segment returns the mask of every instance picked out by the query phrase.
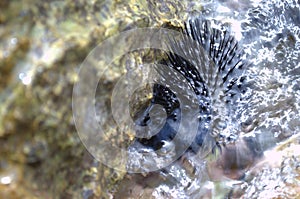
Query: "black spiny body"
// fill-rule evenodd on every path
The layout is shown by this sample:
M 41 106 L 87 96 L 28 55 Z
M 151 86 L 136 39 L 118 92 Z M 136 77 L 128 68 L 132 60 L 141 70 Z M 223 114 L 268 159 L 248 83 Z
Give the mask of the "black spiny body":
M 221 25 L 214 21 L 210 21 L 200 18 L 196 18 L 188 21 L 182 30 L 183 36 L 181 40 L 171 39 L 170 44 L 170 52 L 167 53 L 167 59 L 162 60 L 160 63 L 168 66 L 184 76 L 197 97 L 200 110 L 198 132 L 194 141 L 190 147 L 190 150 L 197 152 L 204 144 L 206 136 L 215 138 L 216 142 L 221 139 L 230 139 L 230 136 L 222 135 L 222 129 L 225 129 L 228 123 L 231 122 L 230 115 L 234 114 L 237 101 L 241 98 L 240 93 L 244 92 L 244 83 L 243 70 L 248 64 L 242 57 L 243 53 L 239 47 L 238 43 L 232 35 L 228 27 Z M 150 107 L 154 104 L 159 104 L 163 106 L 167 113 L 167 119 L 163 128 L 155 135 L 149 139 L 143 138 L 138 141 L 146 146 L 154 149 L 158 149 L 162 147 L 164 141 L 173 139 L 178 129 L 181 116 L 179 102 L 175 94 L 165 86 L 156 84 L 153 89 L 153 97 Z M 185 58 L 179 55 L 174 52 L 179 52 L 183 54 Z M 144 120 L 145 126 L 148 122 Z M 193 46 L 190 42 L 193 41 Z

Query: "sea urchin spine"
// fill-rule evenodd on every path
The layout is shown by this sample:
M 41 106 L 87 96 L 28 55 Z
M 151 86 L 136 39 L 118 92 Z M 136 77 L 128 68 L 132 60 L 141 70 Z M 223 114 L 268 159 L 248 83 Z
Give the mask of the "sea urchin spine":
M 198 18 L 190 19 L 181 30 L 183 36 L 182 39 L 170 39 L 170 50 L 167 54 L 167 58 L 163 59 L 158 63 L 166 65 L 171 69 L 173 69 L 185 77 L 189 85 L 197 96 L 200 111 L 199 116 L 199 124 L 196 137 L 189 149 L 196 153 L 205 143 L 205 137 L 216 138 L 207 140 L 215 140 L 213 144 L 222 142 L 234 138 L 236 132 L 233 131 L 228 134 L 228 124 L 235 122 L 231 114 L 235 114 L 237 103 L 245 89 L 243 71 L 249 65 L 243 57 L 243 53 L 229 28 L 213 20 L 209 21 L 200 17 Z M 175 94 L 169 89 L 163 85 L 155 84 L 153 90 L 153 96 L 150 107 L 154 104 L 162 105 L 166 111 L 167 115 L 166 123 L 159 133 L 153 136 L 149 139 L 145 138 L 137 140 L 142 144 L 153 149 L 158 149 L 162 147 L 164 141 L 169 141 L 173 139 L 178 129 L 181 116 L 179 102 Z M 143 125 L 147 125 L 149 121 L 149 116 L 145 119 Z M 181 52 L 186 58 L 180 56 L 175 52 Z M 196 45 L 191 45 L 191 39 Z M 157 70 L 160 70 L 158 66 Z

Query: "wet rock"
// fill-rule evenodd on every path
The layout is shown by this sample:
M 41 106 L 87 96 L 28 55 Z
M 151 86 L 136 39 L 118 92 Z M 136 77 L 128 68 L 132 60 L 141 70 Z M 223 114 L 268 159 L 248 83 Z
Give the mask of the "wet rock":
M 48 149 L 46 143 L 43 141 L 35 141 L 37 142 L 26 143 L 23 149 L 23 151 L 26 157 L 26 163 L 32 165 L 37 164 L 48 158 L 47 157 Z
M 77 134 L 72 116 L 72 91 L 74 83 L 79 80 L 77 74 L 80 65 L 86 56 L 96 44 L 121 31 L 141 27 L 158 27 L 162 25 L 180 27 L 189 15 L 210 15 L 218 6 L 204 10 L 202 6 L 212 3 L 208 1 L 184 1 L 180 2 L 168 1 L 102 1 L 72 0 L 47 2 L 30 0 L 21 0 L 17 1 L 1 0 L 0 5 L 0 137 L 0 198 L 89 198 L 112 197 L 114 191 L 125 187 L 132 188 L 134 197 L 144 196 L 148 198 L 156 194 L 157 197 L 201 196 L 214 196 L 214 191 L 223 196 L 228 193 L 228 188 L 218 189 L 224 182 L 213 182 L 206 176 L 205 161 L 210 161 L 211 156 L 205 159 L 190 158 L 195 162 L 201 163 L 185 168 L 179 161 L 166 172 L 161 172 L 148 178 L 144 184 L 139 175 L 136 185 L 130 186 L 130 180 L 123 184 L 124 173 L 115 171 L 96 162 L 85 149 Z M 273 28 L 277 18 L 268 16 L 268 13 L 279 13 L 287 7 L 286 3 L 275 9 L 267 3 L 251 8 L 247 15 L 251 20 L 249 24 L 243 22 L 243 27 L 250 30 L 241 33 L 256 41 L 253 46 L 250 40 L 245 42 L 245 50 L 254 57 L 259 57 L 256 70 L 249 71 L 256 91 L 243 94 L 250 99 L 245 103 L 257 109 L 240 113 L 242 122 L 254 117 L 254 122 L 243 133 L 259 134 L 268 131 L 266 138 L 271 140 L 271 144 L 265 140 L 264 149 L 270 148 L 275 144 L 299 132 L 298 111 L 299 88 L 298 84 L 299 74 L 298 58 L 300 54 L 296 50 L 299 46 L 299 24 L 291 26 L 292 22 L 298 23 L 299 9 L 293 0 L 288 0 L 289 8 L 283 12 L 288 22 L 279 24 L 279 29 Z M 240 190 L 239 194 L 249 197 L 264 196 L 275 190 L 275 196 L 284 196 L 299 197 L 299 184 L 295 179 L 299 178 L 299 162 L 296 156 L 298 142 L 288 150 L 282 149 L 286 153 L 276 166 L 269 165 L 252 173 L 253 178 L 246 178 L 246 182 Z M 111 69 L 105 77 L 105 89 L 99 91 L 97 108 L 108 109 L 110 93 L 118 78 L 125 70 L 125 64 L 128 59 L 124 58 L 113 63 Z M 239 6 L 235 3 L 226 3 L 240 12 L 248 7 L 243 5 Z M 237 146 L 228 146 L 234 149 L 227 151 L 226 157 L 234 162 L 231 152 L 237 150 Z M 142 54 L 136 53 L 130 60 L 137 58 L 146 60 L 147 53 Z M 115 129 L 111 134 L 117 142 L 121 142 Z M 221 161 L 221 165 L 227 169 L 232 167 L 231 163 Z M 268 28 L 279 31 L 279 34 L 267 35 L 271 33 Z M 262 37 L 272 39 L 264 44 Z M 111 122 L 106 115 L 102 115 L 106 122 Z M 286 79 L 287 75 L 291 75 L 292 79 Z M 269 17 L 273 23 L 267 23 Z M 258 97 L 252 100 L 253 95 Z M 276 40 L 281 43 L 276 45 Z M 234 166 L 239 168 L 240 164 Z M 248 166 L 242 164 L 243 168 Z M 202 186 L 204 191 L 200 192 Z

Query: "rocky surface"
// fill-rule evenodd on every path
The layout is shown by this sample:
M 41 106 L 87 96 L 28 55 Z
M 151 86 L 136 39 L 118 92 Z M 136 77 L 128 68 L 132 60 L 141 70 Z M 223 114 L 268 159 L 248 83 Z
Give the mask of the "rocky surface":
M 86 199 L 99 198 L 111 198 L 114 194 L 118 197 L 163 197 L 164 190 L 177 190 L 179 194 L 186 181 L 174 184 L 167 182 L 177 172 L 172 173 L 172 169 L 178 170 L 178 176 L 190 181 L 195 178 L 194 172 L 200 175 L 205 171 L 206 162 L 199 164 L 199 170 L 194 171 L 191 165 L 181 162 L 170 167 L 170 174 L 129 175 L 109 168 L 95 160 L 87 151 L 79 139 L 72 116 L 72 95 L 73 85 L 77 82 L 80 65 L 91 50 L 100 42 L 119 32 L 139 27 L 182 26 L 182 22 L 189 16 L 199 14 L 202 8 L 200 1 L 174 1 L 136 0 L 126 1 L 80 0 L 50 1 L 46 2 L 34 0 L 0 0 L 0 7 L 0 158 L 0 198 L 16 199 L 21 198 L 82 198 Z M 265 153 L 266 158 L 257 162 L 258 166 L 247 170 L 245 181 L 235 181 L 222 174 L 222 167 L 217 170 L 223 178 L 210 176 L 202 177 L 203 188 L 201 195 L 208 197 L 229 195 L 247 198 L 258 198 L 267 196 L 271 198 L 299 197 L 299 139 L 296 134 L 299 129 L 298 107 L 295 95 L 299 95 L 298 76 L 295 75 L 293 90 L 286 89 L 287 93 L 292 93 L 292 99 L 286 98 L 284 102 L 286 109 L 295 104 L 295 107 L 283 126 L 291 126 L 295 136 L 286 141 L 281 141 L 290 136 L 273 136 L 280 131 L 272 124 L 271 133 L 264 127 L 249 129 L 263 132 L 268 131 L 265 135 L 268 139 L 259 138 L 268 149 L 279 142 L 278 146 L 269 153 Z M 125 70 L 125 66 L 128 60 L 146 60 L 150 53 L 146 51 L 142 53 L 133 53 L 131 57 L 122 58 L 112 63 L 110 74 L 105 81 L 105 88 L 96 97 L 105 104 L 109 103 L 111 87 Z M 274 51 L 285 49 L 285 44 L 293 42 L 294 49 L 299 48 L 299 42 L 289 36 Z M 241 4 L 224 2 L 235 11 L 244 11 L 248 2 L 243 0 Z M 208 165 L 225 165 L 229 167 L 224 160 L 208 157 Z M 272 94 L 274 89 L 281 88 L 279 82 L 264 85 Z M 279 159 L 274 163 L 270 157 L 279 155 Z M 271 74 L 264 74 L 265 70 L 261 70 L 261 78 Z M 161 182 L 172 184 L 172 188 L 165 186 Z M 279 110 L 281 106 L 275 103 L 274 109 Z M 132 63 L 132 67 L 139 65 L 138 61 Z M 263 97 L 266 92 L 258 89 Z M 291 70 L 294 75 L 300 70 Z M 265 84 L 264 79 L 256 84 Z M 261 11 L 253 10 L 253 15 Z M 274 117 L 281 115 L 275 111 Z M 259 98 L 253 104 L 260 103 Z M 239 147 L 232 146 L 232 151 Z M 167 193 L 164 197 L 172 197 Z M 287 48 L 287 52 L 294 51 Z
M 16 1 L 2 0 L 0 4 L 0 100 L 1 104 L 0 109 L 0 198 L 86 198 L 109 197 L 109 190 L 113 190 L 115 182 L 124 175 L 106 167 L 94 160 L 81 143 L 76 131 L 72 116 L 72 90 L 74 83 L 78 80 L 77 74 L 80 65 L 89 52 L 100 42 L 109 37 L 122 31 L 138 27 L 158 26 L 166 22 L 168 18 L 172 18 L 171 23 L 178 25 L 189 9 L 190 11 L 199 9 L 201 5 L 186 2 L 180 3 L 174 3 L 170 1 L 131 1 L 127 2 L 94 0 L 90 1 L 84 0 L 50 1 L 46 2 L 31 0 L 22 0 Z M 124 70 L 124 65 L 116 63 L 113 73 L 117 76 Z M 107 84 L 112 84 L 115 79 L 111 79 Z M 175 11 L 170 14 L 170 9 Z

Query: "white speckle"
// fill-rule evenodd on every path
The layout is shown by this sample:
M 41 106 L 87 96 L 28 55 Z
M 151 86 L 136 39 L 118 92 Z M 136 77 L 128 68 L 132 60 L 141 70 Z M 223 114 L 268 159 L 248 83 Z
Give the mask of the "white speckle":
M 4 176 L 6 177 L 2 177 L 0 180 L 0 183 L 6 185 L 10 184 L 12 181 L 12 180 L 11 176 Z
M 11 45 L 15 46 L 17 44 L 18 40 L 17 38 L 12 38 L 10 41 Z
M 59 47 L 54 45 L 52 46 L 45 45 L 42 50 L 43 54 L 40 60 L 41 61 L 48 65 L 50 65 L 57 59 L 63 55 L 63 49 Z
M 29 85 L 31 83 L 32 79 L 31 75 L 24 73 L 20 73 L 19 76 L 20 81 L 21 80 L 24 85 Z
M 235 35 L 236 40 L 239 40 L 237 41 L 241 40 L 242 36 L 241 29 L 241 22 L 234 20 L 231 21 L 232 25 L 232 29 Z
M 251 0 L 253 5 L 256 6 L 258 6 L 262 0 Z
M 209 181 L 205 184 L 205 188 L 207 188 L 209 190 L 213 190 L 214 188 L 214 183 L 210 181 Z
M 231 29 L 234 34 L 236 40 L 239 41 L 240 41 L 242 37 L 242 33 L 241 22 L 231 18 L 217 17 L 216 19 L 221 21 L 225 23 L 230 23 L 231 25 Z M 225 6 L 224 8 L 226 8 Z
M 220 5 L 220 7 L 219 5 L 216 11 L 216 12 L 221 13 L 228 13 L 232 11 L 228 8 Z
M 266 151 L 265 150 L 264 155 L 266 158 L 266 162 L 267 162 L 271 165 L 276 166 L 274 165 L 280 166 L 280 164 L 283 158 L 283 156 L 282 152 L 275 151 L 273 150 L 268 150 L 270 151 Z

